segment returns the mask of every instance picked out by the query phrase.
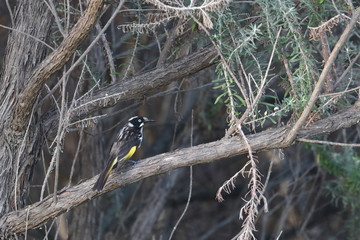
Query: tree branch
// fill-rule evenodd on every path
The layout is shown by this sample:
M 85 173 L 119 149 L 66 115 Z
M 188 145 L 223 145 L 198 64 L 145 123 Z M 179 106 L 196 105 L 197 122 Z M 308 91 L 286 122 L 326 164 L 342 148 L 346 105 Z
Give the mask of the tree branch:
M 72 119 L 77 118 L 82 118 L 87 115 L 101 109 L 114 106 L 117 103 L 136 99 L 140 99 L 157 92 L 163 87 L 168 85 L 172 82 L 195 73 L 212 65 L 213 64 L 212 60 L 216 57 L 216 51 L 213 47 L 209 47 L 179 59 L 174 62 L 140 74 L 130 78 L 125 81 L 120 81 L 100 89 L 89 96 L 81 100 L 77 107 L 75 107 L 72 115 Z
M 125 81 L 119 81 L 97 90 L 93 93 L 79 101 L 74 108 L 71 114 L 71 118 L 72 122 L 79 120 L 80 121 L 90 114 L 102 109 L 116 105 L 117 103 L 132 100 L 138 100 L 162 90 L 162 88 L 173 82 L 202 70 L 214 64 L 214 59 L 217 55 L 217 50 L 213 47 L 208 47 L 179 59 L 170 64 L 166 64 L 152 70 L 134 76 L 126 79 Z M 59 117 L 57 111 L 46 115 L 42 120 L 45 128 L 50 139 L 53 138 L 55 126 L 56 126 Z
M 91 189 L 97 177 L 96 176 L 75 186 L 61 190 L 58 194 L 58 200 L 55 204 L 52 194 L 42 201 L 30 205 L 25 208 L 15 212 L 11 212 L 7 214 L 0 219 L 0 236 L 6 232 L 20 233 L 25 232 L 26 228 L 31 229 L 37 227 L 51 219 L 109 191 L 145 178 L 167 172 L 181 167 L 198 164 L 211 162 L 229 157 L 248 153 L 248 148 L 244 142 L 238 137 L 234 137 L 229 139 L 225 138 L 221 140 L 175 151 L 148 158 L 141 161 L 135 166 L 122 171 L 121 174 L 117 170 L 112 172 L 108 182 L 102 192 L 93 192 Z M 296 138 L 308 138 L 320 135 L 328 134 L 337 130 L 349 127 L 360 122 L 360 102 L 357 102 L 355 105 L 343 111 L 321 120 L 306 128 L 300 130 Z M 293 126 L 287 126 L 267 130 L 256 134 L 247 135 L 248 142 L 252 149 L 257 152 L 265 150 L 284 148 L 294 143 L 285 141 L 288 131 Z
M 13 128 L 18 131 L 23 131 L 25 128 L 30 116 L 31 110 L 39 93 L 46 81 L 68 61 L 76 49 L 89 33 L 101 12 L 104 0 L 90 0 L 87 9 L 85 10 L 84 15 L 80 17 L 78 21 L 74 26 L 68 36 L 67 35 L 58 48 L 49 55 L 35 70 L 31 76 L 27 81 L 26 87 L 24 89 L 21 93 L 17 102 L 15 114 L 13 120 Z

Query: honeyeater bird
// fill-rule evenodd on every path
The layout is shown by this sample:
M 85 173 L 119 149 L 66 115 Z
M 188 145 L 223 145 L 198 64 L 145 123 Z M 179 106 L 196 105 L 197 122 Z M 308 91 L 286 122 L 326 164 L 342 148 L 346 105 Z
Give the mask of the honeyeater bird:
M 115 142 L 112 145 L 109 158 L 106 166 L 99 176 L 93 188 L 94 191 L 98 191 L 102 190 L 111 172 L 118 164 L 122 164 L 132 157 L 132 156 L 140 146 L 143 138 L 143 127 L 145 123 L 155 121 L 144 117 L 138 116 L 134 116 L 128 120 L 128 123 L 122 128 L 117 137 Z

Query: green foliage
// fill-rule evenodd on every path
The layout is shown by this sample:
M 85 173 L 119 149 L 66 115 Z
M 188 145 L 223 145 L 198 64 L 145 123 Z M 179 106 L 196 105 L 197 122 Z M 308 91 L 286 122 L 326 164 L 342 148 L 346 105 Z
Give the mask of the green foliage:
M 232 73 L 221 61 L 216 70 L 218 77 L 215 88 L 220 90 L 216 103 L 223 99 L 232 118 L 236 116 L 241 116 L 247 106 L 247 99 L 250 104 L 251 112 L 245 122 L 250 122 L 262 125 L 267 121 L 275 124 L 291 112 L 298 116 L 306 106 L 315 84 L 323 68 L 322 55 L 322 44 L 320 40 L 311 39 L 309 32 L 309 27 L 317 27 L 329 19 L 338 15 L 332 3 L 327 1 L 320 1 L 304 0 L 297 2 L 290 0 L 258 0 L 251 4 L 241 7 L 237 4 L 232 4 L 227 8 L 213 14 L 214 22 L 213 39 L 216 43 Z M 350 93 L 340 98 L 320 98 L 314 109 L 325 115 L 332 112 L 337 106 L 342 107 L 349 105 L 352 101 Z M 343 69 L 359 50 L 359 46 L 350 42 L 346 46 L 346 52 L 342 52 L 338 57 L 338 64 L 343 62 Z M 348 89 L 354 81 L 351 77 L 350 79 L 339 84 L 337 91 Z M 338 39 L 338 35 L 327 34 L 330 50 Z M 259 92 L 262 96 L 259 102 L 253 102 L 258 93 L 262 81 L 265 81 L 265 91 Z M 269 89 L 273 78 L 280 83 Z M 291 80 L 285 66 L 285 60 L 289 64 Z M 275 52 L 271 64 L 269 59 L 275 45 Z M 257 17 L 249 23 L 248 14 Z M 265 80 L 265 73 L 270 63 L 270 70 Z M 346 8 L 347 4 L 339 3 L 338 7 Z M 240 91 L 240 84 L 246 92 Z M 268 102 L 269 98 L 274 100 Z M 280 30 L 278 40 L 277 35 Z
M 349 233 L 350 239 L 357 239 L 356 236 L 359 236 L 360 232 L 359 228 L 360 198 L 360 157 L 354 152 L 352 148 L 344 148 L 342 152 L 336 152 L 328 146 L 314 146 L 314 147 L 319 165 L 331 174 L 334 178 L 333 180 L 326 183 L 326 189 L 333 199 L 334 204 L 343 206 L 345 213 L 344 213 L 347 217 L 346 228 Z
M 285 56 L 293 68 L 293 77 L 298 98 L 295 103 L 293 95 L 288 94 L 286 98 L 281 101 L 278 98 L 278 91 L 272 91 L 276 94 L 264 94 L 262 99 L 275 98 L 273 102 L 260 101 L 252 106 L 252 111 L 249 121 L 256 121 L 262 125 L 268 120 L 274 123 L 277 122 L 270 116 L 284 116 L 290 109 L 296 112 L 303 109 L 313 88 L 313 80 L 318 74 L 315 61 L 313 57 L 313 51 L 310 44 L 303 36 L 301 29 L 303 24 L 300 20 L 300 14 L 296 8 L 293 1 L 280 1 L 258 0 L 253 4 L 258 6 L 260 18 L 256 23 L 251 24 L 247 24 L 245 14 L 239 14 L 239 9 L 232 6 L 216 14 L 217 20 L 214 25 L 215 31 L 214 38 L 232 71 L 236 76 L 236 80 L 246 88 L 246 97 L 239 90 L 239 84 L 235 84 L 235 79 L 231 78 L 222 62 L 217 68 L 217 74 L 222 81 L 216 80 L 217 88 L 223 89 L 216 102 L 221 98 L 225 99 L 229 112 L 233 112 L 235 116 L 240 115 L 246 104 L 244 99 L 248 98 L 251 102 L 258 93 L 261 81 L 265 81 L 269 84 L 270 79 L 277 74 L 277 71 L 271 69 L 266 79 L 264 79 L 271 52 L 275 44 L 277 32 L 282 29 L 275 52 L 274 61 L 270 66 L 282 65 L 281 58 Z M 285 72 L 282 68 L 281 73 L 286 80 Z M 279 113 L 278 109 L 284 110 Z

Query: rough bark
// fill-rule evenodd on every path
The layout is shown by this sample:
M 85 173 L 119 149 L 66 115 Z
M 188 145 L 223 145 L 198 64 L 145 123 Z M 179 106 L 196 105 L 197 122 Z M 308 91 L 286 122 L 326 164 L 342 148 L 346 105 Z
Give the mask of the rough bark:
M 26 228 L 30 229 L 34 228 L 59 215 L 70 210 L 75 207 L 114 189 L 140 180 L 147 177 L 164 173 L 181 167 L 210 162 L 242 154 L 246 154 L 248 150 L 244 141 L 237 137 L 227 139 L 225 138 L 221 140 L 175 151 L 148 158 L 143 160 L 134 167 L 124 170 L 120 173 L 115 170 L 111 175 L 107 184 L 102 192 L 93 192 L 91 189 L 96 180 L 96 176 L 75 186 L 59 191 L 56 203 L 51 195 L 42 201 L 38 202 L 18 211 L 9 213 L 4 216 L 0 219 L 0 231 L 6 229 L 15 233 L 25 232 Z M 349 127 L 360 122 L 360 104 L 358 103 L 353 106 L 345 110 L 317 122 L 306 128 L 301 129 L 296 138 L 307 138 L 331 133 L 337 130 Z M 287 126 L 267 130 L 257 134 L 247 135 L 248 141 L 254 152 L 273 149 L 284 148 L 296 142 L 288 144 L 285 140 L 288 132 L 293 126 Z
M 18 96 L 26 85 L 26 81 L 35 67 L 43 58 L 46 53 L 47 48 L 34 37 L 43 40 L 47 37 L 50 28 L 51 20 L 50 13 L 43 1 L 36 1 L 27 0 L 20 1 L 15 11 L 15 27 L 18 31 L 12 31 L 9 36 L 6 50 L 7 52 L 1 80 L 0 95 L 0 131 L 3 135 L 0 139 L 0 178 L 0 216 L 7 212 L 14 210 L 18 206 L 22 206 L 32 166 L 35 161 L 38 147 L 38 127 L 34 122 L 29 126 L 29 131 L 25 135 L 25 129 L 22 131 L 14 131 L 12 127 L 11 118 L 14 114 L 14 110 L 17 103 Z M 23 33 L 33 36 L 33 39 Z
M 1 80 L 0 93 L 0 131 L 3 135 L 0 139 L 0 183 L 0 216 L 23 206 L 27 193 L 27 188 L 33 167 L 36 161 L 38 153 L 41 149 L 39 129 L 35 113 L 32 117 L 32 110 L 42 88 L 46 81 L 59 69 L 64 65 L 90 31 L 102 9 L 103 0 L 94 0 L 90 1 L 87 9 L 57 49 L 56 49 L 45 59 L 47 47 L 39 39 L 43 41 L 49 36 L 52 16 L 44 1 L 23 0 L 18 2 L 14 15 L 16 31 L 12 31 L 9 37 L 7 47 L 7 54 Z M 0 237 L 5 238 L 10 238 L 5 228 Z

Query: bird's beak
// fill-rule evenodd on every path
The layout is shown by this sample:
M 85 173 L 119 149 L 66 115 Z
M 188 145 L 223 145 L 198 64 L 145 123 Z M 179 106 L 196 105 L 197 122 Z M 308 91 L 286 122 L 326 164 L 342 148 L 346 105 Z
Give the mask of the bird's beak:
M 155 120 L 150 119 L 146 117 L 143 117 L 145 123 L 146 122 L 155 122 Z

